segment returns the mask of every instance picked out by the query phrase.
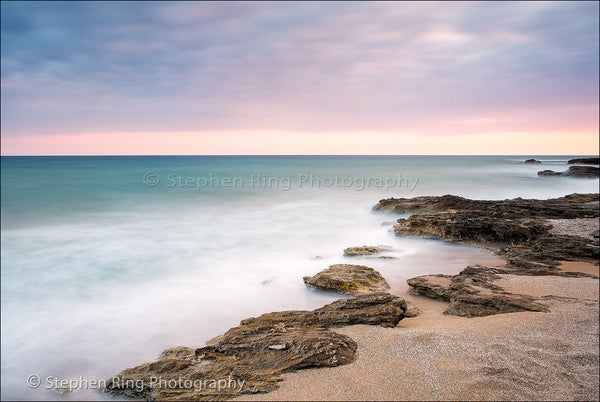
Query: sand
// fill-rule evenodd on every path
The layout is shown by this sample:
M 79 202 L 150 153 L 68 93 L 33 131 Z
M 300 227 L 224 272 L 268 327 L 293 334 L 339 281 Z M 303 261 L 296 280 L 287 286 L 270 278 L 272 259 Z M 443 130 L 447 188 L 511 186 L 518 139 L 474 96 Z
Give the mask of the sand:
M 505 314 L 476 318 L 466 318 L 442 315 L 447 303 L 408 294 L 406 284 L 392 284 L 392 292 L 416 304 L 422 312 L 418 317 L 403 319 L 395 329 L 361 325 L 351 326 L 337 330 L 356 340 L 359 346 L 357 360 L 352 364 L 332 368 L 312 369 L 286 374 L 279 390 L 268 394 L 245 395 L 235 400 L 489 400 L 599 400 L 598 278 L 568 278 L 552 276 L 524 276 L 504 275 L 497 283 L 507 291 L 540 297 L 550 309 L 549 313 L 529 312 Z M 566 270 L 585 270 L 599 272 L 596 265 L 583 263 L 566 263 L 561 267 Z

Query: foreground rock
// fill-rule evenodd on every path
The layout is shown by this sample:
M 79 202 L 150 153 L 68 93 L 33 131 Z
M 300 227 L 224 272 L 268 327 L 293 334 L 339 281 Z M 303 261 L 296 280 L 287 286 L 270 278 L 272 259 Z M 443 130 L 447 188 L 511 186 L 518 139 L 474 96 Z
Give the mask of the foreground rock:
M 569 164 L 583 164 L 600 165 L 600 158 L 596 157 L 594 158 L 584 158 L 572 159 L 567 162 Z
M 542 162 L 538 160 L 534 159 L 528 159 L 524 161 L 524 163 L 531 164 L 541 164 Z
M 375 255 L 380 253 L 384 251 L 391 251 L 393 247 L 387 246 L 361 246 L 359 247 L 351 247 L 344 249 L 344 256 L 366 256 Z
M 331 291 L 343 294 L 353 295 L 362 293 L 386 291 L 390 289 L 390 286 L 380 273 L 372 268 L 360 265 L 342 264 L 335 264 L 311 277 L 306 275 L 303 279 L 307 287 L 319 290 Z
M 449 302 L 450 304 L 445 314 L 469 317 L 480 317 L 495 314 L 528 311 L 548 311 L 547 307 L 531 296 L 514 294 L 503 291 L 501 287 L 495 285 L 494 281 L 500 278 L 497 274 L 510 272 L 506 270 L 473 265 L 468 267 L 459 274 L 454 276 L 446 275 L 429 275 L 412 278 L 407 281 L 413 293 Z
M 546 170 L 538 172 L 538 176 L 561 176 L 570 177 L 591 178 L 595 178 L 600 177 L 600 169 L 595 167 L 587 166 L 570 166 L 568 171 L 562 172 L 558 172 L 550 170 Z
M 157 361 L 146 363 L 136 367 L 124 370 L 107 383 L 105 392 L 118 395 L 147 400 L 222 400 L 232 398 L 241 394 L 269 392 L 277 388 L 282 373 L 310 367 L 331 367 L 346 364 L 355 360 L 357 344 L 349 337 L 332 331 L 328 328 L 356 324 L 364 324 L 394 327 L 402 319 L 407 308 L 405 301 L 388 293 L 380 292 L 339 300 L 313 311 L 288 311 L 265 314 L 259 317 L 243 320 L 239 326 L 210 341 L 208 346 L 197 349 L 178 347 L 165 350 Z

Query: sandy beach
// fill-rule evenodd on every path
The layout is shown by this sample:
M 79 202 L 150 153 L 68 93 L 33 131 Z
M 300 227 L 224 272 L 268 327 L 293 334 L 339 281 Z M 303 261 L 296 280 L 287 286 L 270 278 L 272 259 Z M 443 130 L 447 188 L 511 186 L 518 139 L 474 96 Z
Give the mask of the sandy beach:
M 496 283 L 509 292 L 540 297 L 549 308 L 549 313 L 523 312 L 472 318 L 443 315 L 447 303 L 409 294 L 407 284 L 393 284 L 392 292 L 417 305 L 421 312 L 419 316 L 402 320 L 395 329 L 360 324 L 336 330 L 353 338 L 358 344 L 358 359 L 352 364 L 331 368 L 302 370 L 284 375 L 285 379 L 278 390 L 267 394 L 245 395 L 235 400 L 508 400 L 598 400 L 598 278 L 569 278 L 554 276 L 527 276 L 503 275 Z M 562 265 L 563 270 L 598 274 L 598 266 L 590 263 L 567 262 Z
M 351 264 L 334 264 L 312 276 L 303 276 L 306 286 L 319 292 L 338 292 L 340 298 L 315 310 L 275 311 L 246 319 L 200 348 L 181 346 L 164 350 L 159 359 L 121 371 L 106 387 L 107 392 L 150 400 L 223 400 L 234 398 L 250 400 L 599 400 L 599 356 L 598 217 L 597 194 L 573 194 L 555 199 L 472 200 L 452 195 L 381 200 L 375 208 L 393 211 L 433 211 L 398 219 L 393 232 L 399 236 L 421 236 L 465 245 L 460 256 L 467 266 L 452 264 L 452 259 L 438 258 L 426 269 L 439 273 L 403 278 L 394 275 L 407 265 L 385 255 L 389 246 L 357 246 L 344 249 L 344 253 L 360 262 L 376 257 L 386 261 L 385 276 L 370 267 Z M 178 386 L 177 379 L 220 378 L 244 378 L 246 389 Z M 152 377 L 169 376 L 174 386 L 153 385 Z

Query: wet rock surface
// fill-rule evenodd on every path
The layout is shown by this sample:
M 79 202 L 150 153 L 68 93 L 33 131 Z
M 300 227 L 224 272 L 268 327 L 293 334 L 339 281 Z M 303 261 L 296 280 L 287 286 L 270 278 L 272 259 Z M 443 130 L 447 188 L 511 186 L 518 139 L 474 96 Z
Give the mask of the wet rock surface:
M 208 342 L 208 346 L 196 349 L 180 347 L 165 350 L 158 360 L 122 371 L 108 383 L 105 392 L 112 394 L 147 400 L 226 400 L 245 393 L 264 393 L 276 389 L 283 373 L 311 367 L 331 367 L 349 363 L 355 360 L 357 345 L 350 337 L 332 331 L 328 328 L 357 324 L 379 325 L 393 328 L 404 316 L 407 306 L 403 299 L 384 292 L 361 295 L 336 301 L 313 311 L 287 311 L 270 313 L 244 320 L 237 326 Z
M 562 172 L 558 172 L 550 170 L 545 170 L 537 172 L 538 176 L 563 176 L 568 177 L 591 178 L 596 178 L 600 177 L 600 169 L 596 167 L 588 166 L 572 166 L 566 171 Z
M 481 211 L 496 217 L 520 219 L 527 218 L 588 218 L 600 216 L 598 209 L 599 194 L 579 194 L 575 193 L 564 197 L 545 200 L 525 199 L 519 198 L 504 200 L 473 200 L 453 195 L 435 196 L 423 196 L 411 198 L 392 198 L 380 200 L 373 209 L 379 211 L 387 211 L 411 214 L 446 212 L 467 211 Z
M 538 160 L 534 159 L 528 159 L 524 161 L 524 163 L 529 164 L 541 164 L 542 162 Z
M 367 256 L 379 254 L 385 251 L 391 251 L 393 247 L 389 246 L 360 246 L 356 247 L 349 247 L 344 250 L 344 256 Z
M 576 277 L 593 276 L 583 273 L 561 271 L 558 267 L 561 261 L 584 261 L 599 264 L 599 242 L 592 232 L 583 236 L 560 234 L 569 224 L 569 219 L 575 224 L 599 218 L 599 194 L 572 194 L 561 198 L 546 200 L 527 200 L 519 198 L 510 200 L 491 201 L 471 200 L 449 195 L 438 197 L 418 197 L 411 199 L 393 199 L 381 200 L 374 209 L 414 214 L 407 219 L 399 219 L 394 231 L 397 235 L 439 239 L 450 242 L 486 245 L 508 261 L 504 267 L 469 266 L 458 275 L 429 275 L 409 279 L 408 283 L 414 293 L 450 302 L 446 314 L 472 317 L 521 311 L 547 311 L 543 303 L 529 296 L 507 293 L 493 283 L 501 274 L 524 275 L 550 275 Z M 553 230 L 553 221 L 561 226 L 561 231 Z
M 500 287 L 494 284 L 495 280 L 500 278 L 498 274 L 510 272 L 506 270 L 476 265 L 472 265 L 457 275 L 452 276 L 446 275 L 429 275 L 412 278 L 407 281 L 413 293 L 445 301 L 450 303 L 445 314 L 469 317 L 477 317 L 495 314 L 525 311 L 548 311 L 547 307 L 531 296 L 514 294 L 506 292 Z
M 594 157 L 592 158 L 582 158 L 572 159 L 567 162 L 569 164 L 583 164 L 600 165 L 600 158 L 598 157 Z
M 310 288 L 320 290 L 331 291 L 339 293 L 352 295 L 362 293 L 385 291 L 390 288 L 387 282 L 380 273 L 372 268 L 360 265 L 342 264 L 335 264 L 311 277 L 306 275 L 303 279 L 306 285 Z
M 440 239 L 445 241 L 480 245 L 485 244 L 495 247 L 500 255 L 515 263 L 519 261 L 539 262 L 549 265 L 558 265 L 558 261 L 571 261 L 578 260 L 598 262 L 599 240 L 591 235 L 587 237 L 552 234 L 552 220 L 561 219 L 562 225 L 570 219 L 599 219 L 599 194 L 572 194 L 564 197 L 546 200 L 517 199 L 493 201 L 474 200 L 448 195 L 437 197 L 418 197 L 411 199 L 393 199 L 381 200 L 374 209 L 406 213 L 410 211 L 414 214 L 405 219 L 399 219 L 393 231 L 400 236 L 411 236 Z

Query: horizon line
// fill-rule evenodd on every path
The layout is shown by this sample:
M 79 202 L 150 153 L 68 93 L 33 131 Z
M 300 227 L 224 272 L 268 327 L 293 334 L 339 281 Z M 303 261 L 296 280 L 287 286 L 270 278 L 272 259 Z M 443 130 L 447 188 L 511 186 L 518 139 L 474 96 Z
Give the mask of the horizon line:
M 126 156 L 135 157 L 228 157 L 306 157 L 310 156 L 315 157 L 374 157 L 419 156 L 513 156 L 525 157 L 530 156 L 575 156 L 598 157 L 598 154 L 58 154 L 54 155 L 42 154 L 8 154 L 0 155 L 0 157 L 128 157 Z

